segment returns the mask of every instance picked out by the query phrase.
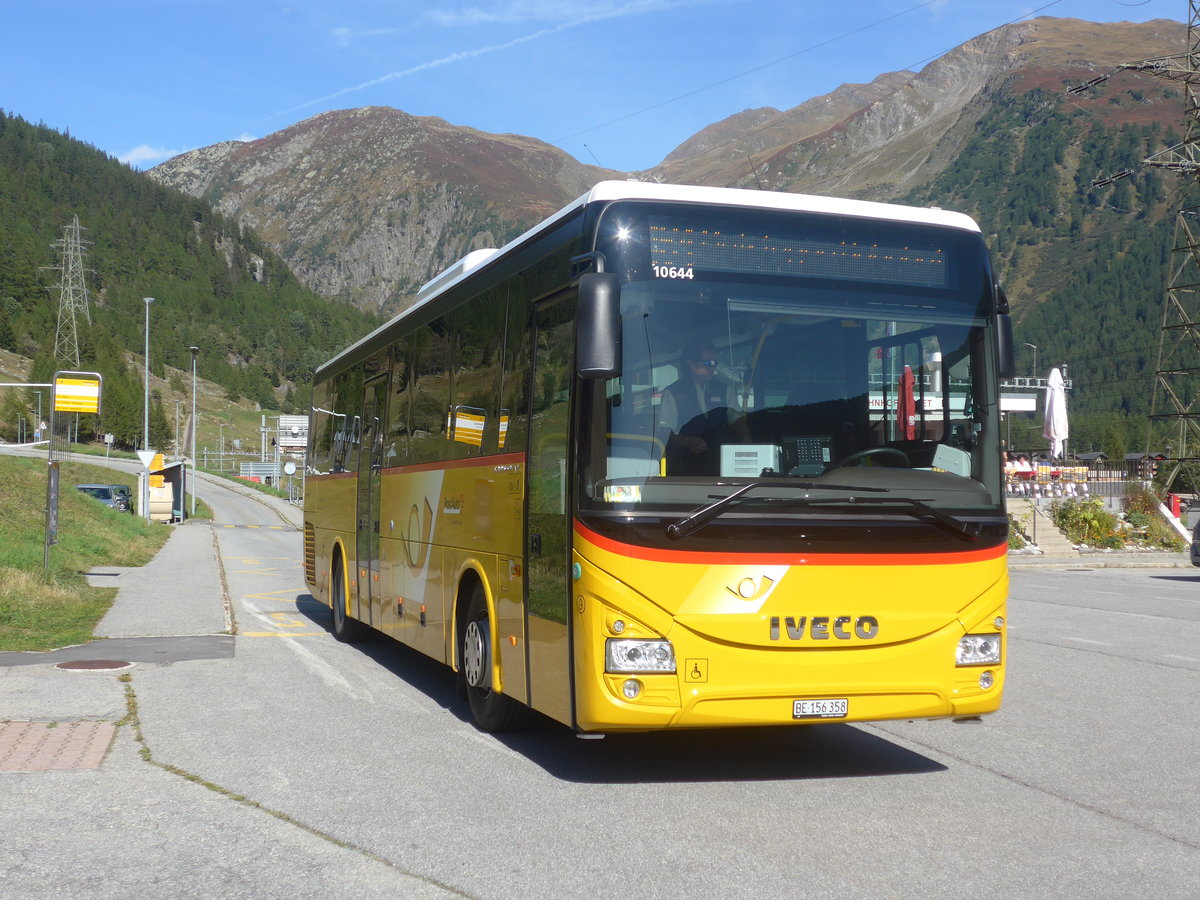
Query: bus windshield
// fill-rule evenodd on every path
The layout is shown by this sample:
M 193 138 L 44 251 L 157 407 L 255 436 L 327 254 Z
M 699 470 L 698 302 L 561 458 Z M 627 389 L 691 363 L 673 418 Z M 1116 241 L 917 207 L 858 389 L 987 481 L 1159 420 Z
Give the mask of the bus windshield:
M 993 326 L 995 312 L 988 258 L 978 233 L 929 225 L 808 213 L 720 212 L 717 219 L 698 221 L 685 209 L 614 203 L 601 222 L 599 247 L 610 270 L 622 276 L 623 374 L 598 384 L 582 403 L 581 509 L 634 511 L 694 509 L 756 480 L 764 484 L 749 497 L 785 499 L 803 482 L 809 491 L 856 500 L 883 494 L 942 510 L 994 514 L 1002 502 Z

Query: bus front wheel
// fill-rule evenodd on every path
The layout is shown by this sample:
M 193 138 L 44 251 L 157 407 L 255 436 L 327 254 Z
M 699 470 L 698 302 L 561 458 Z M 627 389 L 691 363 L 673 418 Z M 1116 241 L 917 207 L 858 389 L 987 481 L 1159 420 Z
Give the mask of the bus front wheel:
M 487 732 L 500 732 L 514 729 L 524 724 L 526 709 L 511 698 L 492 690 L 492 626 L 482 586 L 475 584 L 466 607 L 467 612 L 460 629 L 460 669 L 473 719 L 481 730 Z

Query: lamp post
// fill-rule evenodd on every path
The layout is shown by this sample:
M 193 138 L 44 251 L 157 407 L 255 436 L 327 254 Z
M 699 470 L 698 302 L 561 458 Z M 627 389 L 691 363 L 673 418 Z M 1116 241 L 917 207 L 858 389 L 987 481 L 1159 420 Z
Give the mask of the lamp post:
M 150 450 L 148 429 L 149 425 L 149 398 L 150 394 L 149 377 L 149 343 L 150 331 L 149 322 L 150 306 L 155 300 L 151 297 L 145 297 L 145 341 L 144 364 L 144 405 L 142 450 Z
M 189 349 L 192 360 L 192 397 L 191 432 L 192 487 L 190 516 L 195 517 L 196 499 L 196 487 L 195 483 L 197 462 L 196 457 L 196 433 L 197 429 L 196 406 L 197 358 L 200 347 L 190 345 Z
M 1033 350 L 1033 369 L 1035 377 L 1041 377 L 1038 375 L 1037 358 L 1037 354 L 1038 350 L 1037 346 L 1031 343 L 1025 342 L 1023 344 Z
M 149 340 L 150 336 L 149 323 L 150 306 L 155 300 L 151 297 L 145 297 L 145 340 L 144 363 L 144 407 L 142 445 L 143 450 L 149 450 L 149 398 L 150 394 L 149 377 Z M 144 521 L 151 522 L 151 516 L 149 498 L 150 494 L 149 473 L 151 467 L 147 466 L 143 476 L 142 505 Z

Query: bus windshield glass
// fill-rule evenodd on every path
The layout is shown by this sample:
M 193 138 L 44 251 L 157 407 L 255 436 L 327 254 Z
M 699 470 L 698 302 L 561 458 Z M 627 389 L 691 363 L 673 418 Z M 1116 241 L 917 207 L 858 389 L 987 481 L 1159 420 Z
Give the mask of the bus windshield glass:
M 960 514 L 997 512 L 1002 500 L 996 393 L 993 276 L 978 232 L 929 224 L 819 213 L 725 210 L 694 212 L 685 206 L 615 203 L 602 214 L 597 248 L 622 280 L 622 375 L 596 384 L 581 404 L 580 509 L 673 512 L 694 509 L 756 480 L 764 484 L 746 497 L 786 499 L 802 481 L 829 500 L 886 496 Z

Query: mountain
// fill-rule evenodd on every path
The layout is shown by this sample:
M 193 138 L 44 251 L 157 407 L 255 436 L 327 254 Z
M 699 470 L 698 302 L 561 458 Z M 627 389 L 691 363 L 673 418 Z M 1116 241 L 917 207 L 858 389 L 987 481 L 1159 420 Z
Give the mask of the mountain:
M 1042 363 L 1067 362 L 1075 382 L 1073 434 L 1077 450 L 1143 446 L 1153 380 L 1178 183 L 1175 176 L 1150 167 L 1109 185 L 1092 186 L 1098 176 L 1138 167 L 1139 161 L 1181 139 L 1185 99 L 1175 84 L 1146 73 L 1112 71 L 1122 63 L 1184 51 L 1187 27 L 1175 22 L 1098 24 L 1072 19 L 1042 18 L 996 29 L 955 48 L 917 72 L 887 72 L 868 84 L 849 84 L 787 110 L 754 108 L 718 121 L 682 143 L 659 164 L 635 177 L 854 197 L 962 209 L 981 222 L 1016 315 L 1022 367 L 1032 375 L 1034 345 Z M 586 165 L 539 141 L 510 135 L 491 135 L 390 109 L 370 108 L 325 113 L 253 143 L 220 145 L 186 154 L 152 170 L 151 177 L 214 203 L 224 214 L 254 227 L 312 290 L 388 313 L 405 307 L 420 284 L 473 247 L 501 244 L 604 177 L 626 177 Z M 1014 445 L 1040 446 L 1034 422 L 1018 421 Z M 1066 89 L 1111 73 L 1107 82 L 1075 95 Z
M 560 150 L 535 139 L 512 135 L 493 135 L 388 108 L 372 107 L 323 113 L 252 143 L 229 142 L 186 153 L 151 170 L 154 179 L 212 203 L 221 211 L 250 226 L 284 256 L 297 276 L 314 291 L 374 310 L 394 311 L 404 306 L 423 282 L 474 248 L 499 246 L 603 179 L 622 175 L 579 163 Z

